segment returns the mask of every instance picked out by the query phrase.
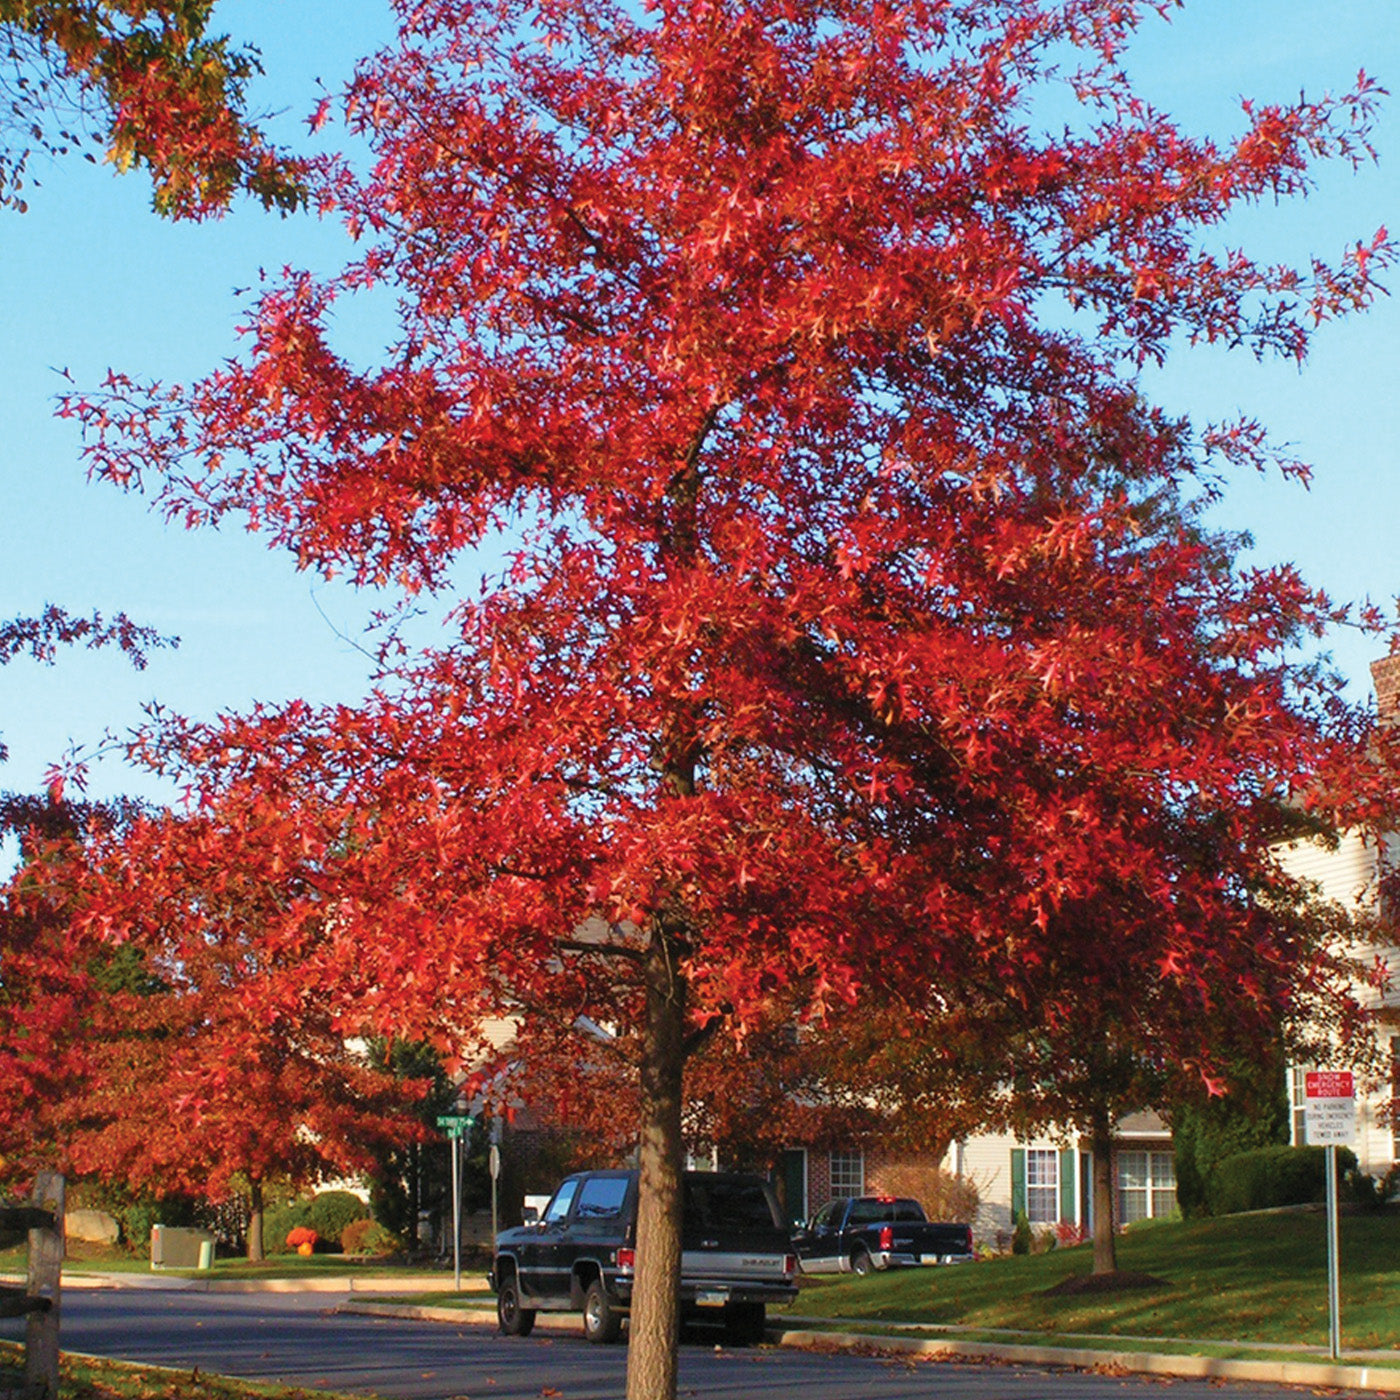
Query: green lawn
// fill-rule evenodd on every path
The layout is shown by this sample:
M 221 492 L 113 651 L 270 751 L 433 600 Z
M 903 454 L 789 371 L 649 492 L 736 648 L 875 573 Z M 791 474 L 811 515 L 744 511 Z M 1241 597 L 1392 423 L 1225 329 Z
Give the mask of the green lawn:
M 1327 1346 L 1325 1215 L 1318 1212 L 1265 1214 L 1181 1222 L 1155 1222 L 1134 1227 L 1118 1240 L 1119 1269 L 1154 1275 L 1161 1287 L 1091 1296 L 1056 1296 L 1047 1291 L 1069 1276 L 1092 1271 L 1089 1246 L 947 1268 L 898 1271 L 865 1278 L 807 1279 L 791 1312 L 808 1316 L 925 1323 L 1045 1333 L 1078 1333 Z M 1400 1213 L 1348 1217 L 1341 1221 L 1341 1313 L 1344 1350 L 1400 1349 Z
M 194 1270 L 161 1270 L 176 1276 L 207 1277 L 222 1279 L 253 1279 L 359 1275 L 393 1276 L 439 1274 L 450 1284 L 453 1271 L 440 1265 L 407 1264 L 328 1253 L 305 1257 L 294 1254 L 275 1255 L 256 1265 L 240 1258 L 216 1258 L 211 1275 Z M 151 1273 L 149 1254 L 133 1254 L 123 1248 L 97 1246 L 69 1240 L 64 1267 L 66 1273 L 80 1274 L 86 1271 Z M 0 1252 L 0 1273 L 22 1274 L 27 1266 L 27 1246 L 22 1244 Z M 484 1271 L 484 1264 L 463 1262 L 463 1272 L 475 1275 Z

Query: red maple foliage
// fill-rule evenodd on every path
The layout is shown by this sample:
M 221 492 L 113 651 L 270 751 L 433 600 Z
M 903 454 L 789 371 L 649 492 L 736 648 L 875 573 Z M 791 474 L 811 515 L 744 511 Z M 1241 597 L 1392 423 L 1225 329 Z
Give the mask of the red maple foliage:
M 150 486 L 165 512 L 195 525 L 238 511 L 306 565 L 414 594 L 448 592 L 471 548 L 504 529 L 516 543 L 504 574 L 454 609 L 442 643 L 420 654 L 390 637 L 381 687 L 362 706 L 315 713 L 303 705 L 153 735 L 147 756 L 187 772 L 211 824 L 142 827 L 108 857 L 92 914 L 125 929 L 168 889 L 237 869 L 292 890 L 256 932 L 266 948 L 314 948 L 299 968 L 336 1003 L 387 1027 L 459 1040 L 487 1014 L 517 1016 L 521 1046 L 586 1014 L 637 1046 L 643 1191 L 628 1396 L 674 1395 L 680 1168 L 686 1058 L 717 1033 L 743 1037 L 799 1001 L 806 1016 L 886 995 L 891 967 L 955 1006 L 986 984 L 1039 1016 L 1073 1016 L 1074 1001 L 1045 993 L 1067 959 L 1084 989 L 1160 988 L 1132 1029 L 1178 1037 L 1178 1059 L 1203 1057 L 1193 1005 L 1269 1002 L 1291 948 L 1250 891 L 1289 798 L 1344 806 L 1358 785 L 1345 710 L 1324 679 L 1288 666 L 1288 649 L 1334 615 L 1291 569 L 1244 571 L 1192 522 L 1191 503 L 1226 465 L 1274 458 L 1254 424 L 1195 432 L 1142 401 L 1135 371 L 1191 337 L 1301 357 L 1317 322 L 1367 304 L 1394 252 L 1383 231 L 1332 265 L 1295 271 L 1211 251 L 1211 233 L 1236 205 L 1305 191 L 1314 160 L 1364 158 L 1375 84 L 1332 99 L 1245 109 L 1242 133 L 1225 145 L 1191 136 L 1134 94 L 1119 58 L 1148 5 L 1112 0 L 921 0 L 654 4 L 430 2 L 401 5 L 401 45 L 364 63 L 346 95 L 345 120 L 377 156 L 369 175 L 328 168 L 320 194 L 362 245 L 340 277 L 293 274 L 259 301 L 243 355 L 189 389 L 139 385 L 121 375 L 64 408 L 83 422 L 96 475 Z M 340 302 L 375 288 L 397 297 L 401 333 L 378 366 L 353 363 L 334 344 Z M 1078 119 L 1058 134 L 1031 119 L 1038 96 L 1054 85 L 1078 99 Z
M 138 164 L 151 172 L 155 209 L 174 216 L 200 218 L 223 210 L 237 191 L 246 190 L 268 207 L 288 212 L 305 202 L 301 163 L 268 145 L 244 110 L 246 83 L 260 71 L 256 50 L 235 48 L 227 36 L 209 35 L 210 0 L 8 0 L 0 9 L 0 33 L 8 49 L 0 76 L 0 205 L 26 210 L 22 193 L 29 153 L 34 146 L 56 155 L 85 146 L 90 130 L 107 142 L 107 158 L 122 170 Z
M 180 1195 L 215 1201 L 246 1193 L 251 1204 L 250 1257 L 260 1258 L 264 1186 L 300 1187 L 371 1169 L 377 1147 L 426 1139 L 427 1131 L 410 1111 L 427 1086 L 373 1067 L 364 1047 L 348 1039 L 292 952 L 271 950 L 257 938 L 266 905 L 281 900 L 285 887 L 232 877 L 199 883 L 188 871 L 178 898 L 158 899 L 114 941 L 89 914 L 85 883 L 90 877 L 81 843 L 115 831 L 112 823 L 96 821 L 42 839 L 32 825 L 25 842 L 34 854 L 13 880 L 0 909 L 0 996 L 8 1030 L 0 1054 L 0 1174 L 14 1181 L 40 1163 L 157 1196 Z

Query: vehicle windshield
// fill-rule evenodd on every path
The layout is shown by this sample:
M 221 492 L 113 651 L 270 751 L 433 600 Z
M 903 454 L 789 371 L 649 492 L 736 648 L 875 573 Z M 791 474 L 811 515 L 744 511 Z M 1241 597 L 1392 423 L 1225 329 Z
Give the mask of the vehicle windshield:
M 547 1207 L 542 1221 L 547 1224 L 554 1223 L 562 1220 L 567 1216 L 579 1183 L 577 1179 L 571 1178 L 562 1183 Z
M 684 1184 L 686 1224 L 694 1229 L 711 1230 L 773 1229 L 781 1227 L 768 1193 L 761 1182 L 736 1180 L 703 1180 L 687 1178 Z
M 888 1222 L 923 1222 L 924 1214 L 917 1202 L 910 1199 L 862 1199 L 852 1204 L 849 1220 L 850 1225 L 861 1225 Z

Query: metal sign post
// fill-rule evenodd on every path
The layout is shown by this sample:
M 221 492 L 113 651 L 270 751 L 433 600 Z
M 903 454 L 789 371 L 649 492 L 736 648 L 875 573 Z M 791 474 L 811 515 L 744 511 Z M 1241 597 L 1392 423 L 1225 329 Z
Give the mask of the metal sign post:
M 1337 1147 L 1354 1142 L 1356 1125 L 1354 1077 L 1350 1071 L 1310 1071 L 1305 1076 L 1305 1134 L 1309 1145 L 1319 1145 L 1325 1147 L 1328 1267 L 1329 1352 L 1332 1361 L 1339 1361 L 1341 1349 Z
M 472 1115 L 462 1114 L 441 1115 L 437 1119 L 437 1126 L 444 1130 L 449 1138 L 451 1155 L 453 1239 L 454 1275 L 454 1289 L 461 1292 L 461 1223 L 460 1156 L 461 1140 L 474 1121 Z
M 1341 1350 L 1340 1315 L 1339 1254 L 1337 1144 L 1326 1144 L 1326 1172 L 1328 1271 L 1329 1343 L 1329 1356 L 1334 1361 L 1339 1360 Z
M 500 1119 L 495 1119 L 491 1126 L 491 1140 L 488 1161 L 491 1184 L 492 1234 L 492 1250 L 494 1255 L 496 1237 L 499 1233 L 498 1189 L 501 1170 L 501 1157 L 500 1148 L 501 1128 Z

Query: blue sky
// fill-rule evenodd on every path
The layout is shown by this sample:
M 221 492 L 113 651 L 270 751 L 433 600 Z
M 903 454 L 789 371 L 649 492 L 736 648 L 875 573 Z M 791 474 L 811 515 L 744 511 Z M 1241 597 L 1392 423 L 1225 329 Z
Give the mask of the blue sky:
M 61 366 L 81 385 L 96 385 L 109 366 L 140 375 L 188 380 L 233 351 L 234 289 L 254 282 L 259 267 L 338 265 L 345 247 L 337 227 L 306 218 L 282 221 L 250 208 L 203 226 L 172 225 L 151 216 L 145 180 L 73 160 L 36 168 L 26 216 L 0 211 L 0 450 L 0 616 L 26 615 L 53 601 L 76 611 L 122 612 L 183 640 L 136 673 L 114 653 L 65 652 L 51 668 L 20 660 L 0 669 L 0 733 L 11 750 L 0 787 L 31 790 L 70 742 L 88 744 L 137 724 L 147 700 L 199 717 L 265 700 L 351 698 L 362 693 L 367 666 L 355 646 L 365 601 L 304 574 L 236 527 L 190 534 L 160 521 L 136 498 L 85 482 L 74 426 L 51 417 Z M 1190 352 L 1150 379 L 1150 392 L 1167 407 L 1209 420 L 1248 411 L 1316 466 L 1311 491 L 1271 479 L 1232 482 L 1221 521 L 1253 531 L 1260 561 L 1290 560 L 1339 599 L 1369 595 L 1387 605 L 1400 590 L 1394 531 L 1400 518 L 1400 305 L 1387 299 L 1369 316 L 1324 328 L 1308 365 L 1257 365 L 1245 355 Z M 1400 92 L 1400 0 L 1190 0 L 1171 25 L 1148 21 L 1132 58 L 1145 93 L 1195 132 L 1236 133 L 1242 94 L 1266 101 L 1347 89 L 1361 66 Z M 214 24 L 261 46 L 268 75 L 253 97 L 257 106 L 279 110 L 286 137 L 300 140 L 320 79 L 333 89 L 353 62 L 391 34 L 386 7 L 366 0 L 224 0 Z M 1230 239 L 1280 257 L 1330 256 L 1384 224 L 1400 230 L 1400 99 L 1389 99 L 1376 136 L 1382 162 L 1359 171 L 1329 169 L 1309 202 L 1253 211 L 1230 229 Z M 1335 659 L 1364 695 L 1376 641 L 1343 634 L 1332 642 Z M 158 793 L 150 782 L 109 761 L 93 770 L 93 791 Z

